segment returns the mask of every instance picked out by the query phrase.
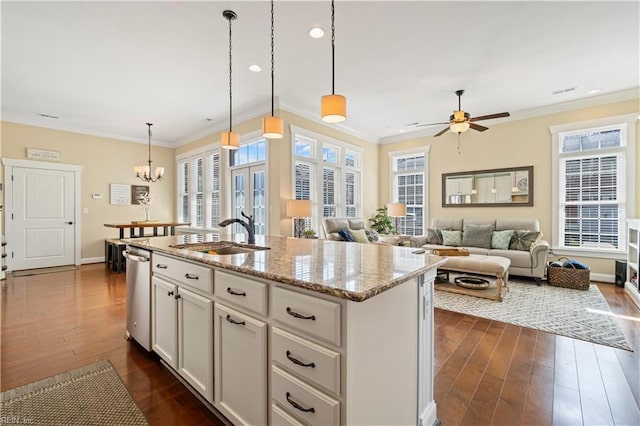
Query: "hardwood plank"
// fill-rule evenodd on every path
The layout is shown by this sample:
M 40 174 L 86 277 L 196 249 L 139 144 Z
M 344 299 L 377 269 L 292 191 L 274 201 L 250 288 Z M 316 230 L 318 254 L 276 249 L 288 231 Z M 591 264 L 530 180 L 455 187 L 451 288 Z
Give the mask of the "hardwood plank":
M 593 344 L 582 341 L 575 341 L 574 343 L 577 355 L 576 363 L 582 410 L 582 417 L 585 424 L 610 425 L 614 424 L 610 409 L 607 393 L 604 387 L 603 379 L 594 349 Z

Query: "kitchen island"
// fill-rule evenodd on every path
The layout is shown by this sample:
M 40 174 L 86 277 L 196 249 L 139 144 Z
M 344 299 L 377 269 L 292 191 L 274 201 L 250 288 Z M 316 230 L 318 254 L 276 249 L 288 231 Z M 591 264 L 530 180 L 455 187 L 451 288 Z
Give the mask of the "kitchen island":
M 128 240 L 129 245 L 151 251 L 151 348 L 199 395 L 234 424 L 433 424 L 437 422 L 433 390 L 433 282 L 437 266 L 445 262 L 442 257 L 411 253 L 413 249 L 388 245 L 349 243 L 321 240 L 269 237 L 259 240 L 257 249 L 235 254 L 208 254 L 209 243 L 193 241 L 194 235 Z

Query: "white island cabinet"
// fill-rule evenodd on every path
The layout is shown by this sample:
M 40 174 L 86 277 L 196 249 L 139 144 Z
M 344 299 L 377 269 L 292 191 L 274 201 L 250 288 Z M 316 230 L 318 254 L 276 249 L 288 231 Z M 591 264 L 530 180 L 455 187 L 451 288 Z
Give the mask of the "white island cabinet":
M 152 348 L 162 358 L 184 379 L 210 402 L 213 402 L 213 303 L 211 291 L 213 282 L 211 269 L 185 261 L 154 253 L 152 257 L 153 264 L 152 287 Z
M 234 424 L 271 425 L 437 425 L 436 406 L 433 397 L 433 283 L 437 266 L 445 261 L 440 257 L 413 254 L 410 248 L 313 240 L 309 241 L 269 237 L 270 250 L 227 256 L 203 254 L 171 249 L 176 240 L 162 237 L 150 240 L 144 247 L 153 251 L 152 348 L 163 360 L 215 409 Z M 345 265 L 346 270 L 327 269 L 327 265 Z

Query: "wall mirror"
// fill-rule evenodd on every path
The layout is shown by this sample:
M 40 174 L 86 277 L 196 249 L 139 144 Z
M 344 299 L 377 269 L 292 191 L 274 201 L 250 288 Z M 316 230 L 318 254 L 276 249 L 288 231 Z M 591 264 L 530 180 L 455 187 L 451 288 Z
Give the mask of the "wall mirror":
M 467 207 L 520 206 L 533 206 L 533 166 L 518 167 L 442 174 L 442 207 Z

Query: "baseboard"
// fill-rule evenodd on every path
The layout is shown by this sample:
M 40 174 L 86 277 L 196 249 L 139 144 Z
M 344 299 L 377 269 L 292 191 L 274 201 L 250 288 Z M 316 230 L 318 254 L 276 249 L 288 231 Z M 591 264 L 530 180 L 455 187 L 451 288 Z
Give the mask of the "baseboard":
M 637 306 L 640 310 L 640 293 L 633 288 L 632 287 L 627 281 L 625 284 L 625 292 L 629 297 Z
M 590 276 L 590 280 L 593 281 L 608 283 L 615 283 L 615 275 L 605 274 L 595 273 L 591 273 Z
M 99 263 L 104 263 L 105 261 L 105 257 L 103 256 L 101 257 L 87 258 L 83 258 L 81 259 L 81 263 L 82 265 L 86 264 Z

